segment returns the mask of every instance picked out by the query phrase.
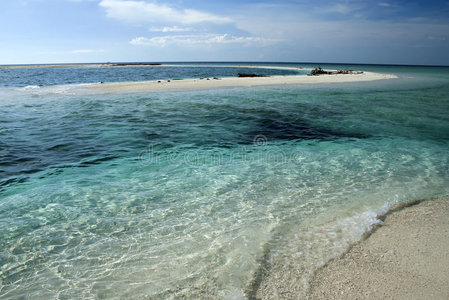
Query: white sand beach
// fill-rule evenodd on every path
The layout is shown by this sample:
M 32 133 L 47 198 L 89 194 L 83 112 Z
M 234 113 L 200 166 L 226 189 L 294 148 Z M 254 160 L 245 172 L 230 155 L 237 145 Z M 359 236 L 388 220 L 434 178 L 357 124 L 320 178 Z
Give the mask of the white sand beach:
M 449 299 L 449 234 L 449 197 L 421 202 L 416 205 L 399 210 L 387 215 L 384 225 L 377 230 L 367 239 L 357 244 L 341 257 L 333 260 L 316 272 L 310 284 L 308 299 Z
M 244 78 L 234 77 L 193 79 L 171 80 L 149 81 L 130 82 L 102 83 L 85 86 L 86 89 L 103 91 L 124 92 L 147 91 L 181 90 L 204 89 L 209 89 L 227 87 L 243 87 L 273 85 L 295 85 L 308 84 L 331 83 L 358 82 L 397 78 L 397 76 L 390 74 L 385 74 L 369 72 L 364 72 L 361 74 L 339 74 L 312 76 L 302 75 L 275 76 L 265 77 L 246 77 Z

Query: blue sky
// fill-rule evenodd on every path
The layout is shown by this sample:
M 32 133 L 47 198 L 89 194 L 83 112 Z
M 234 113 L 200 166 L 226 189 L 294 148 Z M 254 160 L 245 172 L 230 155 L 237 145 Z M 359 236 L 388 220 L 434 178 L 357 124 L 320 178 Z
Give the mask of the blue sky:
M 0 21 L 0 64 L 93 62 L 224 61 L 340 62 L 347 63 L 426 64 L 449 65 L 449 0 L 408 1 L 398 0 L 365 1 L 359 0 L 285 0 L 281 1 L 229 0 L 225 1 L 183 0 L 161 1 L 141 0 L 1 0 L 0 5 L 1 16 Z

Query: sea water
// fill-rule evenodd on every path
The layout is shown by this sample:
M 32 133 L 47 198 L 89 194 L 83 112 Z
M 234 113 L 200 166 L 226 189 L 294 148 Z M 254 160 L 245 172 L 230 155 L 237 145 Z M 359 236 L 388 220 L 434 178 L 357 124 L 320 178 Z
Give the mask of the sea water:
M 358 83 L 213 89 L 208 90 L 125 93 L 81 93 L 73 86 L 103 81 L 122 81 L 225 76 L 235 76 L 241 69 L 224 64 L 220 67 L 196 66 L 161 69 L 157 67 L 97 68 L 0 69 L 0 276 L 0 298 L 5 299 L 141 299 L 145 298 L 242 299 L 257 295 L 258 291 L 275 295 L 287 290 L 301 296 L 306 289 L 310 274 L 329 259 L 342 253 L 380 221 L 377 217 L 396 203 L 445 195 L 449 195 L 449 68 L 376 66 L 322 66 L 329 68 L 359 69 L 396 74 L 398 79 Z M 248 68 L 248 72 L 283 75 L 292 74 L 282 70 Z M 266 64 L 284 66 L 312 67 L 304 64 Z

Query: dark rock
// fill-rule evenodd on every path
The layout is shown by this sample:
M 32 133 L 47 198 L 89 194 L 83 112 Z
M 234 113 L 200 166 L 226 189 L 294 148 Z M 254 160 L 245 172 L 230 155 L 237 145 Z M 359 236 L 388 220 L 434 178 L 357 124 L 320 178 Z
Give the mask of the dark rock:
M 363 71 L 359 71 L 347 70 L 337 70 L 337 74 L 363 74 Z
M 330 75 L 334 73 L 330 72 L 324 70 L 320 67 L 318 67 L 311 71 L 310 75 L 314 76 L 321 75 Z
M 238 73 L 238 76 L 236 77 L 269 77 L 265 75 L 261 75 L 250 73 Z

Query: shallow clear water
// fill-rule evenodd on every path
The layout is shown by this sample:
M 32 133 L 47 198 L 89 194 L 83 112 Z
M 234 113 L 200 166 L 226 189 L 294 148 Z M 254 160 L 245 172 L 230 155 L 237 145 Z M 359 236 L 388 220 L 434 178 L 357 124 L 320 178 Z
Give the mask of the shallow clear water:
M 262 288 L 272 292 L 288 282 L 298 290 L 298 296 L 305 290 L 308 274 L 327 259 L 340 253 L 378 221 L 375 215 L 385 212 L 393 203 L 449 194 L 449 114 L 449 69 L 443 68 L 352 66 L 356 68 L 399 74 L 399 79 L 374 82 L 304 86 L 217 89 L 213 90 L 92 95 L 66 93 L 65 86 L 23 89 L 29 82 L 2 85 L 0 96 L 0 298 L 5 299 L 33 297 L 38 299 L 61 298 L 137 298 L 147 296 L 158 298 L 243 298 Z M 213 76 L 221 68 L 204 68 L 208 76 Z

